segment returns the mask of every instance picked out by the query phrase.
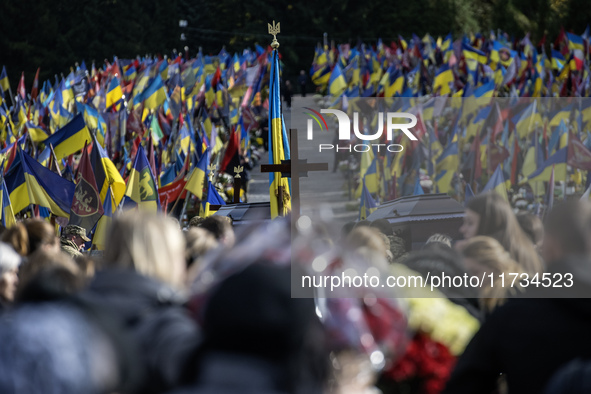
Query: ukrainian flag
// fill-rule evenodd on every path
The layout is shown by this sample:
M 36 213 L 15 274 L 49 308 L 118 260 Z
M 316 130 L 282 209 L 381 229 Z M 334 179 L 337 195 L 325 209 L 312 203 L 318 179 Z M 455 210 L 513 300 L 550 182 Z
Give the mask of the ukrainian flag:
M 508 202 L 508 197 L 502 170 L 499 164 L 491 177 L 483 189 L 482 192 L 494 191 L 501 195 Z
M 0 212 L 1 216 L 2 224 L 5 228 L 9 228 L 13 226 L 16 222 L 15 216 L 13 210 L 5 181 L 2 178 L 2 183 L 1 185 L 2 191 L 0 194 L 0 204 L 1 210 Z
M 206 178 L 208 173 L 207 167 L 210 161 L 209 152 L 207 152 L 201 156 L 201 158 L 195 166 L 192 171 L 187 178 L 187 183 L 185 188 L 195 195 L 201 200 L 203 198 L 204 182 L 206 182 Z
M 553 155 L 548 158 L 539 168 L 529 176 L 527 182 L 538 181 L 549 181 L 552 172 L 552 168 L 555 167 L 555 181 L 565 181 L 565 175 L 567 171 L 566 167 L 567 161 L 568 148 L 566 147 L 559 150 Z
M 584 51 L 584 42 L 582 37 L 574 34 L 568 33 L 566 33 L 566 34 L 568 41 L 568 46 L 570 51 L 579 50 Z
M 122 99 L 123 95 L 119 80 L 116 76 L 111 79 L 107 92 L 106 97 L 106 106 L 107 110 L 111 108 L 114 105 L 118 104 L 121 99 Z
M 563 69 L 565 63 L 565 59 L 563 55 L 559 52 L 555 50 L 551 51 L 552 58 L 551 65 L 552 63 L 552 68 L 559 71 Z
M 202 202 L 200 216 L 205 217 L 211 216 L 214 212 L 210 212 L 210 205 L 226 205 L 225 201 L 221 197 L 213 186 L 209 181 L 208 184 L 208 188 L 206 200 Z
M 137 204 L 140 209 L 144 209 L 152 211 L 156 211 L 160 209 L 160 204 L 155 178 L 152 172 L 148 159 L 145 154 L 143 146 L 140 145 L 137 152 L 134 163 L 129 176 L 125 193 L 125 196 Z
M 278 54 L 277 50 L 274 50 L 271 68 L 269 94 L 269 164 L 281 164 L 283 160 L 289 159 L 289 145 L 286 132 L 282 120 Z M 289 183 L 287 178 L 282 177 L 280 172 L 269 172 L 270 201 L 271 207 L 271 219 L 281 215 L 286 216 L 291 210 L 291 203 Z M 281 186 L 283 190 L 283 211 L 279 213 L 279 187 Z
M 98 188 L 100 192 L 101 200 L 104 204 L 109 188 L 110 189 L 115 203 L 114 207 L 117 207 L 120 203 L 124 195 L 126 189 L 126 185 L 121 175 L 105 151 L 95 139 L 93 139 L 93 146 L 91 152 L 90 158 Z
M 10 86 L 6 71 L 5 66 L 3 66 L 2 71 L 0 75 L 0 87 L 3 91 L 4 92 L 8 92 L 10 88 Z
M 333 69 L 329 81 L 329 94 L 334 97 L 340 97 L 347 87 L 347 84 L 343 74 L 339 65 L 337 63 Z
M 75 184 L 63 178 L 42 165 L 34 159 L 24 152 L 20 151 L 20 162 L 17 167 L 15 176 L 11 177 L 7 176 L 7 186 L 10 193 L 10 199 L 16 204 L 12 207 L 18 212 L 25 208 L 32 203 L 50 209 L 54 215 L 64 217 L 68 217 L 75 190 Z
M 368 189 L 370 193 L 377 193 L 379 188 L 378 176 L 377 171 L 377 163 L 372 150 L 371 149 L 366 152 L 362 152 L 360 163 L 360 178 L 364 180 L 365 184 Z M 356 199 L 360 197 L 362 192 L 362 185 L 360 184 L 357 189 L 355 195 Z
M 105 250 L 105 241 L 108 227 L 109 227 L 112 221 L 113 203 L 112 198 L 112 194 L 109 188 L 103 205 L 104 213 L 99 220 L 96 227 L 92 241 L 92 244 L 96 246 L 98 250 Z
M 41 142 L 47 139 L 48 137 L 47 133 L 41 127 L 37 126 L 28 121 L 25 123 L 28 131 L 29 135 L 33 142 Z
M 59 160 L 84 148 L 84 145 L 92 141 L 90 133 L 86 125 L 82 114 L 78 113 L 69 123 L 45 140 L 44 142 L 46 146 L 52 145 L 58 161 Z
M 526 138 L 529 134 L 535 130 L 536 125 L 541 126 L 543 123 L 540 113 L 537 110 L 537 100 L 536 100 L 531 104 L 519 114 L 514 117 L 511 122 L 515 124 L 515 129 L 521 139 Z
M 330 68 L 328 65 L 324 65 L 312 70 L 311 75 L 311 79 L 314 84 L 320 86 L 326 85 L 328 82 L 331 75 Z
M 448 145 L 443 151 L 436 162 L 436 183 L 440 193 L 447 193 L 451 188 L 451 181 L 455 172 L 457 171 L 459 165 L 458 146 L 457 141 Z
M 437 70 L 433 86 L 433 91 L 437 91 L 440 87 L 441 89 L 439 95 L 445 95 L 451 92 L 450 86 L 450 82 L 454 82 L 454 77 L 452 69 L 446 63 Z
M 144 108 L 151 109 L 156 109 L 162 105 L 166 99 L 166 93 L 164 84 L 160 75 L 157 75 L 154 80 L 149 86 L 142 94 L 144 104 Z
M 359 216 L 359 220 L 366 220 L 369 215 L 377 209 L 377 204 L 368 190 L 365 184 L 365 177 L 362 183 L 362 191 L 360 203 Z

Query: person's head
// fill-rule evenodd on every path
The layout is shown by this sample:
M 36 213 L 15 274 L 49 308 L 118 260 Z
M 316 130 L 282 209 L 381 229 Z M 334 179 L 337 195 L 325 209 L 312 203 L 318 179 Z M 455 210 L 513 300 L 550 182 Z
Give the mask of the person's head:
M 453 239 L 449 236 L 445 234 L 435 233 L 428 238 L 425 245 L 429 248 L 427 245 L 432 245 L 429 247 L 433 247 L 435 245 L 440 246 L 447 247 L 451 248 Z
M 186 243 L 185 258 L 187 269 L 187 284 L 190 284 L 198 275 L 201 271 L 202 267 L 202 258 L 205 254 L 220 245 L 211 233 L 204 229 L 195 227 L 192 227 L 184 233 Z
M 505 287 L 499 278 L 499 274 L 520 274 L 523 272 L 518 263 L 514 261 L 506 250 L 496 239 L 486 236 L 477 236 L 471 238 L 462 244 L 461 252 L 463 257 L 465 267 L 469 275 L 474 275 L 479 277 L 483 275 L 487 276 L 492 274 L 492 286 L 486 281 L 480 289 L 480 304 L 485 311 L 490 312 L 497 306 L 502 304 L 508 295 L 515 292 L 518 288 Z
M 370 227 L 375 228 L 381 232 L 383 234 L 387 236 L 393 234 L 392 227 L 391 223 L 386 219 L 377 219 L 372 222 L 371 221 Z
M 16 296 L 17 302 L 34 302 L 56 300 L 65 297 L 82 289 L 85 283 L 85 279 L 84 275 L 70 256 L 60 251 L 47 251 L 39 249 L 28 257 L 27 261 L 21 265 L 19 272 L 19 283 Z
M 173 286 L 182 286 L 185 275 L 185 264 L 184 255 L 185 241 L 177 225 L 165 216 L 147 213 L 138 214 L 135 212 L 129 211 L 113 220 L 106 242 L 107 247 L 103 256 L 105 267 L 133 269 L 139 273 L 162 281 Z
M 466 241 L 462 246 L 461 252 L 464 258 L 464 263 L 467 270 L 470 275 L 482 275 L 483 272 L 495 274 L 505 272 L 519 272 L 516 262 L 511 258 L 509 254 L 497 240 L 491 237 L 485 236 L 476 236 Z
M 518 227 L 515 216 L 509 203 L 503 199 L 501 195 L 495 192 L 488 192 L 476 196 L 467 201 L 463 226 L 460 227 L 460 231 L 466 240 L 477 235 L 492 235 L 507 230 L 512 226 Z
M 21 262 L 21 256 L 15 251 L 11 245 L 1 242 L 0 243 L 0 299 L 5 301 L 12 302 L 14 299 L 18 283 L 18 278 L 17 274 L 19 265 Z
M 494 238 L 510 253 L 511 257 L 521 265 L 526 272 L 533 273 L 542 271 L 542 264 L 533 244 L 521 229 L 509 203 L 499 194 L 495 192 L 488 192 L 476 196 L 469 200 L 466 207 L 464 222 L 460 230 L 466 240 L 478 235 L 490 236 Z
M 537 216 L 531 213 L 527 212 L 523 212 L 516 215 L 517 220 L 521 228 L 528 237 L 536 247 L 540 247 L 543 239 L 544 233 L 544 228 L 541 219 Z
M 366 226 L 360 226 L 362 227 L 357 227 L 350 232 L 346 240 L 346 246 L 353 249 L 366 248 L 386 257 L 387 257 L 388 246 L 384 240 L 383 234 L 377 229 Z
M 200 223 L 204 221 L 206 219 L 200 216 L 194 216 L 190 219 L 189 223 L 189 227 L 198 227 Z
M 2 233 L 1 241 L 6 243 L 10 245 L 18 254 L 22 256 L 26 256 L 29 252 L 29 240 L 27 231 L 24 224 L 21 222 L 17 222 L 12 226 Z
M 541 249 L 542 255 L 547 263 L 553 263 L 571 255 L 578 256 L 588 256 L 591 252 L 591 209 L 588 204 L 578 201 L 570 201 L 555 206 L 548 214 L 545 220 L 544 237 Z
M 24 222 L 25 227 L 27 231 L 29 242 L 29 247 L 28 254 L 31 254 L 40 249 L 47 251 L 59 251 L 60 249 L 58 239 L 56 235 L 55 230 L 48 222 L 38 219 L 31 219 Z
M 80 250 L 83 248 L 85 243 L 90 241 L 86 234 L 86 230 L 80 226 L 74 225 L 68 225 L 64 228 L 62 236 L 68 240 L 72 241 L 78 248 Z
M 219 243 L 223 244 L 228 247 L 232 247 L 235 242 L 235 237 L 231 222 L 229 218 L 222 216 L 214 215 L 208 217 L 200 223 L 198 227 L 206 230 L 210 232 L 215 238 Z
M 269 362 L 285 375 L 277 383 L 280 387 L 275 388 L 282 392 L 296 392 L 294 386 L 316 385 L 322 382 L 307 379 L 319 376 L 328 365 L 322 362 L 327 360 L 324 350 L 326 346 L 323 328 L 315 312 L 314 300 L 310 299 L 291 297 L 291 269 L 287 267 L 278 267 L 266 262 L 260 262 L 251 265 L 229 276 L 211 291 L 203 311 L 204 352 L 214 351 L 240 355 L 245 355 Z

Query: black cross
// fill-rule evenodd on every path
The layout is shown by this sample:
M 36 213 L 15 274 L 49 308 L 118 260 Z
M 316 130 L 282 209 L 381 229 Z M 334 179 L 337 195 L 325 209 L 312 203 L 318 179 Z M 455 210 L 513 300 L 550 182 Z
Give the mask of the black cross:
M 261 172 L 280 172 L 281 176 L 291 178 L 292 198 L 292 218 L 298 218 L 300 209 L 300 178 L 308 176 L 308 171 L 328 171 L 328 163 L 307 163 L 307 159 L 298 159 L 298 142 L 297 129 L 290 129 L 291 160 L 282 160 L 282 164 L 261 164 Z M 278 200 L 281 213 L 283 198 L 282 194 L 284 192 L 280 186 Z M 297 176 L 292 176 L 292 174 L 297 174 Z

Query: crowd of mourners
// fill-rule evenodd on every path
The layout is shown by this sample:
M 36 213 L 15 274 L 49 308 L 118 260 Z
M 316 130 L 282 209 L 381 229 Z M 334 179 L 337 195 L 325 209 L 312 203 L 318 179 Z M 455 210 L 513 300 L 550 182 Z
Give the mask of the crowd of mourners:
M 278 219 L 240 231 L 228 218 L 216 215 L 206 218 L 194 217 L 185 230 L 171 217 L 127 211 L 114 218 L 102 256 L 81 252 L 87 236 L 83 228 L 68 225 L 59 238 L 50 222 L 30 218 L 4 230 L 0 235 L 0 393 L 123 393 L 258 393 L 570 393 L 591 391 L 591 342 L 587 340 L 591 322 L 591 205 L 577 200 L 557 204 L 542 219 L 532 214 L 515 214 L 509 203 L 496 193 L 484 193 L 467 201 L 460 239 L 434 233 L 420 250 L 413 250 L 385 219 L 346 224 L 339 235 L 326 234 L 304 242 L 306 234 L 292 234 L 289 219 Z M 323 245 L 322 252 L 333 269 L 345 269 L 352 259 L 356 268 L 371 267 L 392 273 L 409 272 L 421 275 L 493 273 L 494 281 L 468 291 L 443 286 L 437 296 L 406 298 L 404 294 L 386 296 L 360 290 L 355 297 L 327 298 L 316 288 L 308 298 L 292 298 L 293 272 L 313 271 L 320 253 L 312 253 L 315 244 Z M 514 287 L 499 283 L 504 272 L 551 278 L 552 285 L 547 287 L 519 281 Z

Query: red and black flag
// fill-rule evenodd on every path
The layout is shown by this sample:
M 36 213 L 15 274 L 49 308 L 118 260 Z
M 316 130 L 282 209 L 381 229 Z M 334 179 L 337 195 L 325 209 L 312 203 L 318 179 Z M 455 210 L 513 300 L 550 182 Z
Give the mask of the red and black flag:
M 76 176 L 76 185 L 75 192 L 71 207 L 69 224 L 81 226 L 89 233 L 94 227 L 104 212 L 94 173 L 88 154 L 88 149 L 85 147 L 81 158 Z

